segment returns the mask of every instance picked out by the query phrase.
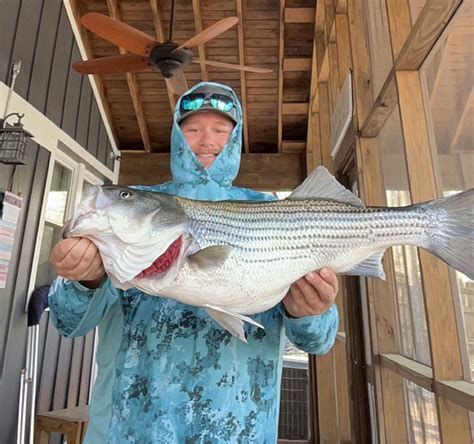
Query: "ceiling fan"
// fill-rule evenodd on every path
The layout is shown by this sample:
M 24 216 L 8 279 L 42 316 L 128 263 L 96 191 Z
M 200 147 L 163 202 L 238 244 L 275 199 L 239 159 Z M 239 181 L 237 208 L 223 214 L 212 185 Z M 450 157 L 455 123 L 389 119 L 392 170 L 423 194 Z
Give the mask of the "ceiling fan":
M 217 22 L 180 45 L 172 41 L 175 15 L 175 0 L 173 0 L 172 5 L 168 41 L 160 42 L 149 35 L 129 25 L 105 15 L 97 13 L 86 13 L 80 20 L 83 26 L 104 39 L 130 52 L 131 53 L 97 58 L 74 63 L 73 68 L 81 74 L 108 74 L 134 72 L 145 70 L 153 67 L 160 71 L 172 91 L 179 95 L 187 90 L 187 84 L 182 69 L 188 63 L 201 63 L 211 66 L 260 73 L 270 73 L 272 70 L 194 58 L 190 49 L 211 40 L 234 26 L 238 21 L 238 17 L 228 17 Z

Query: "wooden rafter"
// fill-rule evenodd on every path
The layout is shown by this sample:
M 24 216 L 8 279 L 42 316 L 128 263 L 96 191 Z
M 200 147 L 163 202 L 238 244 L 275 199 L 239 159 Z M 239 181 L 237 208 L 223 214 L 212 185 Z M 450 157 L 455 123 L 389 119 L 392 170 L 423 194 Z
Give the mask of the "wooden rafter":
M 69 0 L 70 8 L 80 34 L 80 38 L 83 45 L 86 57 L 88 59 L 94 58 L 93 51 L 86 31 L 80 23 L 81 13 L 77 0 Z M 106 97 L 104 85 L 101 75 L 93 75 L 93 80 L 97 87 L 100 99 L 102 105 L 109 125 L 113 135 L 113 137 L 118 146 L 119 139 L 116 131 L 109 103 Z
M 241 70 L 240 74 L 241 86 L 241 98 L 243 113 L 243 133 L 245 153 L 249 153 L 250 149 L 249 142 L 248 119 L 247 118 L 247 99 L 246 76 L 245 72 Z M 238 25 L 238 36 L 239 54 L 239 58 L 240 64 L 245 65 L 245 52 L 244 39 L 243 16 L 243 4 L 242 0 L 237 0 L 236 3 L 237 12 L 237 16 L 239 20 Z
M 133 73 L 126 73 L 126 77 L 132 102 L 135 112 L 140 133 L 145 151 L 151 152 L 151 143 L 145 116 L 140 96 L 136 75 Z M 115 19 L 121 21 L 121 16 L 117 0 L 107 0 L 107 5 L 110 16 Z M 127 54 L 126 49 L 119 47 L 120 54 Z
M 279 9 L 279 59 L 278 92 L 278 134 L 277 138 L 278 148 L 278 152 L 282 152 L 283 128 L 283 115 L 282 111 L 283 105 L 283 97 L 284 73 L 283 69 L 284 49 L 284 22 L 285 0 L 280 0 Z
M 203 28 L 202 23 L 201 9 L 200 0 L 192 0 L 192 3 L 194 15 L 194 20 L 195 24 L 196 34 L 202 32 Z M 200 61 L 204 62 L 206 58 L 206 54 L 204 44 L 200 44 L 197 48 L 198 48 L 198 52 Z M 209 79 L 207 67 L 204 63 L 200 63 L 202 78 L 203 81 L 208 81 Z
M 152 16 L 155 29 L 156 36 L 158 41 L 162 42 L 166 41 L 164 34 L 162 23 L 162 17 L 158 2 L 158 0 L 150 0 L 150 3 L 152 11 Z M 166 86 L 170 105 L 172 115 L 173 114 L 176 102 L 175 96 L 170 88 L 166 82 Z

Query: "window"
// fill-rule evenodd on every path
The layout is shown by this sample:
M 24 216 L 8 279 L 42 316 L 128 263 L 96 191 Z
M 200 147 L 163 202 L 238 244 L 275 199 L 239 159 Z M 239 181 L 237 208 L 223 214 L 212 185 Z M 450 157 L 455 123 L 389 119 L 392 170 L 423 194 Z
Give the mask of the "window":
M 430 392 L 410 381 L 404 379 L 408 406 L 407 415 L 408 413 L 409 439 L 410 444 L 436 444 L 440 442 L 436 404 L 434 394 Z
M 35 287 L 45 284 L 50 284 L 54 278 L 54 272 L 48 261 L 49 255 L 52 248 L 61 238 L 62 234 L 62 227 L 65 220 L 70 199 L 70 191 L 72 183 L 73 171 L 57 162 L 53 166 L 53 175 L 47 199 L 44 228 L 40 251 L 37 275 L 36 276 Z
M 101 183 L 100 179 L 95 176 L 86 170 L 83 164 L 74 161 L 60 154 L 55 160 L 52 169 L 49 174 L 51 178 L 47 192 L 46 201 L 44 212 L 44 226 L 39 228 L 39 233 L 40 239 L 38 239 L 36 255 L 37 259 L 37 268 L 33 267 L 33 270 L 30 283 L 31 290 L 41 285 L 50 284 L 55 277 L 55 273 L 49 262 L 49 256 L 52 249 L 57 242 L 61 239 L 63 224 L 71 216 L 75 206 L 80 201 L 82 192 L 87 184 L 97 185 Z

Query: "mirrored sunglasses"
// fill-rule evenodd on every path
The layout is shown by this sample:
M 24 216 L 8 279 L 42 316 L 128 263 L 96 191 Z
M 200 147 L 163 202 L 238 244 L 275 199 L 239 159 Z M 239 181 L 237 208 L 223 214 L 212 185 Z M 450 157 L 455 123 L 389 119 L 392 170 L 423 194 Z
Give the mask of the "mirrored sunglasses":
M 198 110 L 203 108 L 204 106 L 209 105 L 213 108 L 220 111 L 227 112 L 232 111 L 234 105 L 233 101 L 230 97 L 220 94 L 212 93 L 210 94 L 197 93 L 184 96 L 181 100 L 180 108 L 185 111 Z

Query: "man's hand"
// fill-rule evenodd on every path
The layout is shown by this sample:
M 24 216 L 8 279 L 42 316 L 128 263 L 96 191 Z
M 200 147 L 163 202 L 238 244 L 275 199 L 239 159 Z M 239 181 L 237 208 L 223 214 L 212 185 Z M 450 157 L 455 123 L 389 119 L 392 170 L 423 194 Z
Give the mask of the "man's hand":
M 338 292 L 338 283 L 336 274 L 327 268 L 324 268 L 319 271 L 315 271 L 308 274 L 294 283 L 291 287 L 283 302 L 287 312 L 292 316 L 296 318 L 306 316 L 319 315 L 325 312 L 328 308 L 334 304 L 336 296 Z
M 57 274 L 71 280 L 81 281 L 81 283 L 90 288 L 97 288 L 103 280 L 105 273 L 101 257 L 97 248 L 88 238 L 70 238 L 61 241 L 56 244 L 51 253 L 49 259 Z

